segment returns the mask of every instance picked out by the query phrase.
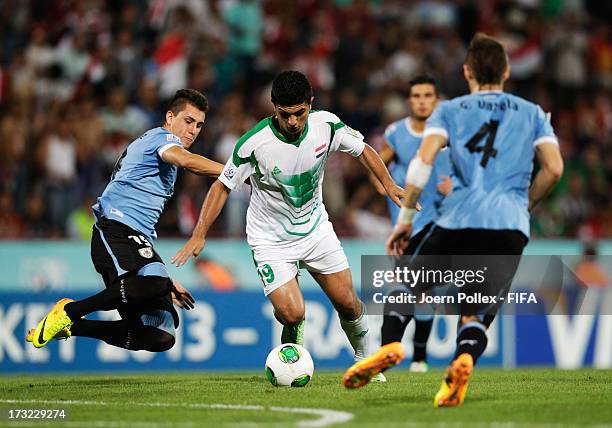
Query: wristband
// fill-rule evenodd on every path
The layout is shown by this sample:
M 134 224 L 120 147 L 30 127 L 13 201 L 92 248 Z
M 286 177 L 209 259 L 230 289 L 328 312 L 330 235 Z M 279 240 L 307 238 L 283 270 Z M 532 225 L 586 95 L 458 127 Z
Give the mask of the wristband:
M 411 161 L 407 170 L 406 179 L 406 183 L 414 186 L 420 189 L 424 189 L 429 180 L 432 170 L 432 165 L 428 165 L 423 162 L 417 152 L 417 154 Z
M 410 208 L 403 206 L 402 207 L 399 212 L 397 219 L 397 223 L 403 225 L 411 224 L 412 223 L 412 219 L 416 210 L 414 208 Z

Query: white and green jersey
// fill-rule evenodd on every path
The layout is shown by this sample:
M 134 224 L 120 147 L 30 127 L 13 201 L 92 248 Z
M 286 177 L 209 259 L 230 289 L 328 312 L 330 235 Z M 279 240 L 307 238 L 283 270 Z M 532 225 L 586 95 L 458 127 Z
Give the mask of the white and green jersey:
M 311 234 L 320 225 L 329 219 L 322 200 L 322 183 L 326 161 L 331 152 L 340 151 L 348 153 L 356 157 L 362 154 L 365 146 L 362 135 L 344 124 L 332 113 L 324 111 L 312 111 L 302 134 L 295 142 L 288 142 L 275 126 L 271 117 L 264 119 L 239 139 L 234 149 L 232 158 L 227 161 L 219 180 L 231 190 L 249 178 L 252 188 L 251 198 L 247 214 L 247 225 L 246 229 L 248 241 L 251 246 L 271 244 L 298 240 Z

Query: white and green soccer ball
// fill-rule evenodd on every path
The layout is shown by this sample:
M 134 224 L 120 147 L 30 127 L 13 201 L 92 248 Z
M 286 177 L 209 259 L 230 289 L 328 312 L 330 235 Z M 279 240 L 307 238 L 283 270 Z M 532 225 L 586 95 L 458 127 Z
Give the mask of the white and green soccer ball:
M 303 346 L 295 344 L 282 344 L 271 351 L 266 360 L 265 369 L 266 377 L 274 386 L 297 387 L 302 387 L 308 384 L 313 376 L 314 366 L 312 358 L 310 354 Z

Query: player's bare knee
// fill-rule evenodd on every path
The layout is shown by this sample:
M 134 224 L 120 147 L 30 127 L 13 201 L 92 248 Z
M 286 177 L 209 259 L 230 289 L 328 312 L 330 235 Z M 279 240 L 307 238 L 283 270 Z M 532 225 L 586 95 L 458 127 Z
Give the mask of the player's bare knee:
M 273 301 L 275 317 L 284 325 L 290 325 L 299 323 L 304 319 L 305 313 L 305 305 L 302 298 L 289 298 L 282 301 Z
M 304 307 L 292 307 L 290 308 L 286 308 L 282 310 L 274 312 L 277 318 L 283 325 L 291 325 L 300 323 L 305 317 L 305 312 Z

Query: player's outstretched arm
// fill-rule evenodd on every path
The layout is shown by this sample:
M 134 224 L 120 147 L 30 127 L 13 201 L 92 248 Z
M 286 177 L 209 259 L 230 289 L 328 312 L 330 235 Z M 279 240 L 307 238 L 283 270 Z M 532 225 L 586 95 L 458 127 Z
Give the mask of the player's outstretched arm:
M 365 147 L 358 159 L 383 186 L 387 195 L 399 206 L 401 206 L 401 199 L 403 196 L 403 189 L 394 182 L 381 158 L 373 148 L 365 143 Z
M 216 178 L 220 175 L 223 169 L 224 165 L 188 151 L 183 148 L 176 146 L 177 147 L 172 147 L 164 151 L 161 156 L 164 161 L 188 170 L 196 174 L 201 175 L 208 176 Z
M 543 143 L 536 146 L 536 156 L 540 164 L 540 169 L 534 179 L 529 191 L 529 211 L 551 191 L 554 186 L 560 179 L 563 173 L 563 161 L 558 144 L 550 143 Z
M 221 181 L 216 180 L 211 187 L 202 206 L 198 220 L 191 237 L 183 247 L 172 257 L 171 262 L 178 267 L 182 266 L 192 257 L 197 257 L 204 247 L 206 235 L 210 227 L 216 219 L 227 200 L 230 190 Z
M 447 139 L 443 136 L 434 134 L 425 137 L 417 153 L 410 163 L 408 168 L 406 177 L 405 198 L 403 202 L 403 207 L 415 208 L 418 200 L 422 191 L 429 180 L 431 172 L 432 166 L 438 153 L 446 144 Z
M 392 161 L 395 156 L 395 152 L 391 145 L 386 141 L 385 141 L 378 155 L 386 166 Z M 369 179 L 372 184 L 375 188 L 378 193 L 384 196 L 387 194 L 385 189 L 381 182 L 373 173 L 369 173 Z

